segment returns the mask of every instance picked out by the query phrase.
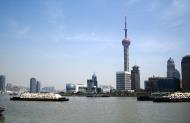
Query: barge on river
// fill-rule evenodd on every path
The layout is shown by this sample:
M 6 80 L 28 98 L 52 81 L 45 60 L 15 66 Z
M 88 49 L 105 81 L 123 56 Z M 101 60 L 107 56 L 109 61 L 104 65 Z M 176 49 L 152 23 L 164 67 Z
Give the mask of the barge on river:
M 58 94 L 50 93 L 24 93 L 22 94 L 18 97 L 11 97 L 10 100 L 15 101 L 69 101 L 69 99 L 62 96 Z
M 155 97 L 153 100 L 153 102 L 190 102 L 190 93 L 184 93 L 176 92 L 174 93 L 167 95 L 169 96 Z

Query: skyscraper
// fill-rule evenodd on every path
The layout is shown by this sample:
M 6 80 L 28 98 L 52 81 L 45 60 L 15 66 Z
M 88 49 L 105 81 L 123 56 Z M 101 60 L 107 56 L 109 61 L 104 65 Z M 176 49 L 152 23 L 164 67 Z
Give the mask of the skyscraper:
M 169 78 L 173 78 L 175 75 L 175 67 L 174 60 L 170 57 L 167 62 L 167 77 Z
M 6 80 L 4 75 L 0 75 L 0 92 L 5 92 L 5 82 Z
M 96 77 L 95 72 L 92 76 L 92 79 L 88 79 L 87 82 L 87 92 L 90 92 L 97 93 L 98 84 L 97 79 L 97 75 Z
M 36 91 L 38 94 L 41 90 L 41 82 L 39 81 L 38 82 L 37 80 Z
M 97 77 L 95 73 L 92 75 L 92 82 L 94 83 L 94 87 L 95 85 L 97 89 L 98 87 Z
M 87 92 L 91 93 L 92 92 L 94 88 L 94 84 L 92 80 L 93 79 L 88 79 L 87 82 Z
M 186 90 L 190 90 L 190 55 L 187 55 L 183 57 L 181 63 L 182 77 L 182 88 Z
M 133 69 L 131 71 L 131 89 L 136 91 L 140 90 L 140 76 L 139 67 L 135 65 L 134 67 L 133 65 Z
M 175 64 L 173 59 L 170 57 L 167 62 L 167 78 L 175 78 L 180 80 L 180 75 L 179 71 L 175 68 Z
M 128 40 L 127 35 L 127 31 L 126 16 L 125 19 L 125 26 L 124 30 L 125 32 L 125 36 L 123 40 L 122 39 L 122 44 L 124 47 L 124 71 L 118 72 L 116 72 L 116 89 L 119 90 L 131 90 L 131 75 L 129 71 L 129 50 L 130 40 Z
M 30 81 L 30 93 L 36 93 L 37 91 L 37 82 L 36 78 L 31 78 Z
M 119 90 L 131 90 L 131 77 L 130 72 L 126 71 L 119 71 L 121 72 L 116 72 L 116 89 Z

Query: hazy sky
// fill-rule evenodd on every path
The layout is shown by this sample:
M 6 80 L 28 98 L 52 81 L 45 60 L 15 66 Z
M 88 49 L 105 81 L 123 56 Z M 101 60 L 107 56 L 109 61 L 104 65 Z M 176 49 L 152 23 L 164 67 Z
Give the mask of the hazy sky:
M 131 41 L 129 52 L 130 62 L 130 69 L 135 64 L 140 66 L 141 82 L 141 87 L 144 87 L 144 80 L 153 75 L 158 76 L 166 76 L 166 63 L 170 56 L 174 59 L 177 68 L 181 73 L 181 60 L 184 55 L 190 54 L 190 0 L 100 0 L 0 0 L 0 74 L 6 75 L 6 82 L 12 83 L 18 85 L 29 86 L 29 78 L 34 77 L 41 81 L 43 86 L 54 86 L 59 89 L 65 88 L 65 84 L 70 82 L 75 83 L 81 83 L 86 84 L 86 80 L 95 72 L 97 76 L 99 84 L 103 84 L 116 85 L 116 71 L 123 71 L 123 47 L 121 42 L 124 37 L 124 16 L 127 16 L 128 37 Z

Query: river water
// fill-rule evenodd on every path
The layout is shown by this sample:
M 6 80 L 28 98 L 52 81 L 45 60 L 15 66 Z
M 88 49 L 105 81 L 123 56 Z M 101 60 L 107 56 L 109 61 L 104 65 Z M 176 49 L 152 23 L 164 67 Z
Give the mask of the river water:
M 190 123 L 190 103 L 164 103 L 142 102 L 136 101 L 136 97 L 107 97 L 103 98 L 83 97 L 69 97 L 70 101 L 66 102 L 34 102 L 10 101 L 8 97 L 0 96 L 0 106 L 6 107 L 6 110 L 0 118 L 0 123 Z

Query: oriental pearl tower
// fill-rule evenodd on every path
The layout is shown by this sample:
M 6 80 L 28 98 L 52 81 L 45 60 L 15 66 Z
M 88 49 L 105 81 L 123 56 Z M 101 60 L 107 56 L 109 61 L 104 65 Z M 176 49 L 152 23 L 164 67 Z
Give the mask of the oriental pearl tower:
M 125 33 L 125 37 L 122 41 L 122 45 L 124 46 L 124 71 L 129 71 L 129 49 L 130 41 L 131 40 L 127 39 L 127 29 L 126 25 L 127 27 L 126 22 L 126 15 L 125 18 L 125 28 L 124 29 Z

